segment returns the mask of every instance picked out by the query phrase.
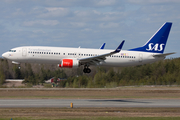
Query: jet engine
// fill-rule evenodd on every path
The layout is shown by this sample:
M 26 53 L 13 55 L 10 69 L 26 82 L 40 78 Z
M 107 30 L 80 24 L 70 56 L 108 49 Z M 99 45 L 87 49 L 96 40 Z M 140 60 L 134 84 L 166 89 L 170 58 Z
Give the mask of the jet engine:
M 64 68 L 75 68 L 79 67 L 79 61 L 75 59 L 63 59 L 61 63 L 62 64 L 58 64 L 59 67 Z

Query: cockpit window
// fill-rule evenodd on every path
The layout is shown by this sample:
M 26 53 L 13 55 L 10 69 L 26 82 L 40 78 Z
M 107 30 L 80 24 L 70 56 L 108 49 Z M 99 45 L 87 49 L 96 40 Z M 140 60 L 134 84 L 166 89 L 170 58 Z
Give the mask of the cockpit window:
M 9 52 L 16 52 L 16 50 L 9 50 Z

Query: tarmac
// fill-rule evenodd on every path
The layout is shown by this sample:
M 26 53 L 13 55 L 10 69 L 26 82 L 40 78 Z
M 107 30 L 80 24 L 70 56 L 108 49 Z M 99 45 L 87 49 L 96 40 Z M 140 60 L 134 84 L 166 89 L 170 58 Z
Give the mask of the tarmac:
M 136 107 L 151 108 L 175 108 L 180 107 L 180 100 L 178 99 L 0 99 L 0 108 L 70 108 L 70 104 L 73 103 L 73 107 L 76 108 L 98 108 L 107 107 L 105 108 L 112 107 L 122 107 L 126 108 L 127 107 L 131 108 Z

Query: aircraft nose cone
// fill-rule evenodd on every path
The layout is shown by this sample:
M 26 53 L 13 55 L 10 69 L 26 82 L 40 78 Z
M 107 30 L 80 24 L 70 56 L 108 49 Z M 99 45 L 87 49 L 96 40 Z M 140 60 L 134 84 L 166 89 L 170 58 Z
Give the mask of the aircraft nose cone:
M 2 56 L 4 58 L 6 58 L 6 53 L 3 53 Z

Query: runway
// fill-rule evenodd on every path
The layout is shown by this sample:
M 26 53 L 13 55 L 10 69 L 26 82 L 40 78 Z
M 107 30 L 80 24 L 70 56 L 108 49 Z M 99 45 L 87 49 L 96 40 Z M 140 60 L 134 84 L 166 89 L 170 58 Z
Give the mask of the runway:
M 68 108 L 70 107 L 70 103 L 73 103 L 74 108 L 91 108 L 96 107 L 94 108 L 103 107 L 165 107 L 169 108 L 180 107 L 180 100 L 178 99 L 1 99 L 0 102 L 0 108 L 43 108 L 44 107 L 48 108 L 52 107 L 59 108 Z

